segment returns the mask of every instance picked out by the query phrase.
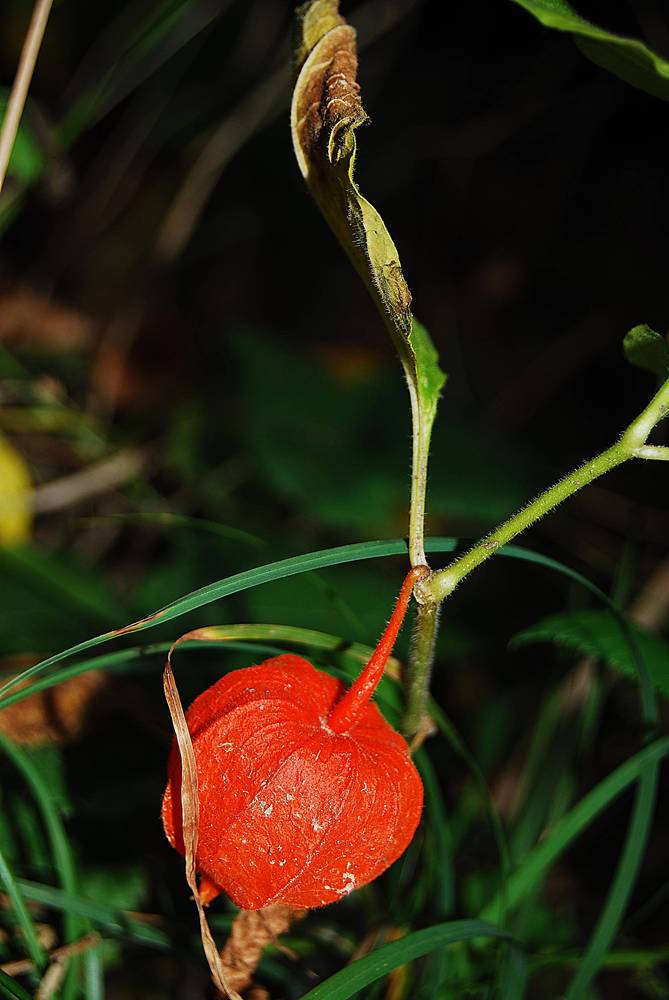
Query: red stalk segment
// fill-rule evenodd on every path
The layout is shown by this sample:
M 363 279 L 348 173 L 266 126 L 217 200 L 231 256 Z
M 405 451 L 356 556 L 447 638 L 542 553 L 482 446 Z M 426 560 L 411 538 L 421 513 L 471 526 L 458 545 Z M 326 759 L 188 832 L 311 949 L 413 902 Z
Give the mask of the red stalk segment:
M 339 734 L 347 732 L 358 720 L 365 706 L 373 695 L 383 673 L 401 627 L 409 604 L 415 583 L 429 571 L 427 566 L 422 565 L 412 568 L 405 578 L 389 623 L 379 641 L 377 646 L 368 663 L 352 686 L 335 705 L 326 723 L 332 731 Z

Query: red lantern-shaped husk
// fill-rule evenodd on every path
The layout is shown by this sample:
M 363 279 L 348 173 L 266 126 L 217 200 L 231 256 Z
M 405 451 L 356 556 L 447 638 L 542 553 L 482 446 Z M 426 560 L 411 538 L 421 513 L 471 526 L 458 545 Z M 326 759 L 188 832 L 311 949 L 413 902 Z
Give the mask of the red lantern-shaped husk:
M 307 909 L 337 901 L 357 887 L 372 881 L 400 856 L 410 843 L 421 816 L 423 787 L 404 739 L 387 723 L 371 699 L 402 621 L 414 582 L 422 570 L 408 574 L 389 625 L 368 665 L 346 694 L 342 684 L 297 655 L 282 655 L 224 676 L 195 700 L 186 715 L 195 755 L 199 785 L 200 819 L 196 863 L 201 875 L 201 897 L 206 903 L 222 890 L 242 909 L 259 909 L 276 902 Z M 181 820 L 181 761 L 177 745 L 172 746 L 162 812 L 165 831 L 171 845 L 184 854 Z

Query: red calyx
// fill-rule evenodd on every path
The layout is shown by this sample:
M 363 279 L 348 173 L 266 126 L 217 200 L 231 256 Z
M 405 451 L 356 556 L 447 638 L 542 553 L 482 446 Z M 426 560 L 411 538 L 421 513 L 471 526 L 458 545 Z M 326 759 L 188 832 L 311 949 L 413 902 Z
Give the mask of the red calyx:
M 199 788 L 200 818 L 196 864 L 202 876 L 201 897 L 207 903 L 223 889 L 242 909 L 259 909 L 276 902 L 307 909 L 337 901 L 357 887 L 369 883 L 393 863 L 409 845 L 419 821 L 423 802 L 422 784 L 404 739 L 387 723 L 371 699 L 400 628 L 416 579 L 426 571 L 420 566 L 407 575 L 391 620 L 367 666 L 347 693 L 341 683 L 297 655 L 285 654 L 228 674 L 200 695 L 185 713 L 195 752 Z M 175 743 L 168 762 L 168 781 L 162 808 L 163 825 L 170 844 L 184 854 L 181 820 L 181 759 Z

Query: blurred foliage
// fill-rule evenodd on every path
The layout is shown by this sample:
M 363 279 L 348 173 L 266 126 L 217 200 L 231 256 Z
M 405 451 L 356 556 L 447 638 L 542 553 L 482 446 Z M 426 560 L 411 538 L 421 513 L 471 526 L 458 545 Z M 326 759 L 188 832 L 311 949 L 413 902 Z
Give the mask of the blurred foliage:
M 364 290 L 303 190 L 287 136 L 291 7 L 268 0 L 141 0 L 114 8 L 71 0 L 54 6 L 0 207 L 0 663 L 3 682 L 43 657 L 139 618 L 207 584 L 283 558 L 367 539 L 405 535 L 411 426 L 401 373 Z M 625 344 L 629 360 L 657 373 L 666 357 L 666 169 L 655 142 L 665 129 L 666 105 L 582 57 L 567 34 L 541 29 L 549 10 L 593 57 L 592 41 L 630 62 L 663 93 L 669 29 L 659 2 L 496 3 L 451 5 L 448 32 L 434 30 L 444 12 L 437 0 L 352 0 L 343 10 L 360 29 L 362 92 L 375 126 L 365 131 L 360 180 L 393 232 L 414 299 L 450 374 L 432 442 L 428 532 L 468 538 L 492 526 L 614 436 L 648 400 L 648 373 L 626 366 L 620 334 L 644 317 L 651 322 Z M 614 620 L 573 581 L 521 560 L 497 559 L 466 583 L 444 607 L 433 687 L 439 731 L 417 755 L 426 788 L 426 817 L 410 850 L 386 876 L 333 907 L 314 912 L 263 960 L 257 979 L 276 997 L 299 998 L 367 949 L 392 947 L 393 974 L 359 988 L 368 999 L 486 997 L 496 983 L 507 998 L 563 996 L 581 962 L 612 885 L 641 763 L 618 776 L 646 739 L 633 652 Z M 97 928 L 105 943 L 75 960 L 59 994 L 66 1000 L 207 997 L 209 987 L 180 859 L 166 845 L 158 819 L 170 733 L 160 682 L 163 646 L 183 631 L 207 624 L 270 623 L 322 630 L 349 642 L 374 643 L 388 615 L 405 562 L 397 556 L 322 568 L 238 592 L 142 636 L 115 639 L 103 652 L 134 654 L 104 663 L 106 682 L 83 699 L 78 731 L 0 759 L 0 846 L 37 937 L 50 950 Z M 578 570 L 630 609 L 629 632 L 657 688 L 667 693 L 666 582 L 650 624 L 634 625 L 633 612 L 667 560 L 666 467 L 631 463 L 539 524 L 525 543 Z M 663 776 L 652 831 L 627 912 L 602 963 L 591 997 L 652 997 L 669 993 L 666 781 Z M 180 651 L 176 676 L 185 702 L 222 673 L 269 655 L 259 642 Z M 0 17 L 1 114 L 31 10 L 25 0 L 5 0 Z M 520 896 L 501 922 L 526 948 L 527 987 L 516 953 L 474 934 L 481 914 L 506 888 Z M 24 939 L 4 895 L 0 901 L 0 964 L 25 959 Z M 308 652 L 324 669 L 351 669 L 343 653 Z M 221 941 L 234 911 L 222 900 L 210 912 Z M 15 989 L 34 994 L 39 978 L 27 971 Z M 23 498 L 11 518 L 1 504 L 9 494 Z M 585 800 L 587 817 L 568 835 L 575 812 Z M 666 733 L 667 707 L 662 698 L 658 730 Z M 54 713 L 48 689 L 39 710 Z M 547 868 L 530 868 L 552 851 Z

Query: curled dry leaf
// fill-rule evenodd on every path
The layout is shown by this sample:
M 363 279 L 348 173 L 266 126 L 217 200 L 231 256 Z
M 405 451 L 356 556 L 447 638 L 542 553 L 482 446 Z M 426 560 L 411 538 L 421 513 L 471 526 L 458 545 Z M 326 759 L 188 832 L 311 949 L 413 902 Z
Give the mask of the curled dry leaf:
M 406 375 L 411 399 L 414 430 L 414 471 L 412 483 L 412 519 L 410 525 L 410 553 L 413 566 L 426 562 L 423 544 L 424 497 L 429 443 L 439 397 L 446 379 L 438 364 L 438 355 L 427 331 L 411 314 L 411 294 L 403 274 L 397 250 L 380 214 L 361 194 L 354 178 L 356 151 L 356 130 L 368 121 L 357 81 L 357 56 L 355 31 L 339 13 L 339 0 L 311 0 L 298 10 L 299 34 L 296 55 L 296 78 L 291 107 L 291 126 L 294 149 L 299 168 L 317 204 L 368 289 L 396 347 Z
M 361 100 L 357 74 L 356 32 L 339 13 L 339 0 L 311 0 L 299 9 L 299 35 L 296 56 L 297 77 L 291 105 L 291 126 L 294 149 L 299 167 L 315 200 L 370 292 L 392 337 L 410 381 L 421 393 L 425 402 L 435 406 L 446 376 L 438 368 L 436 352 L 427 333 L 413 318 L 411 312 L 411 294 L 403 274 L 397 249 L 379 213 L 361 194 L 354 178 L 356 151 L 356 129 L 369 121 Z
M 322 212 L 372 294 L 403 359 L 407 355 L 406 344 L 411 334 L 411 294 L 404 278 L 396 248 L 378 212 L 360 193 L 353 176 L 356 151 L 355 129 L 369 120 L 362 104 L 357 78 L 357 56 L 355 31 L 338 12 L 338 0 L 316 0 L 299 9 L 301 36 L 296 56 L 299 70 L 291 107 L 291 124 L 294 147 L 299 167 Z

